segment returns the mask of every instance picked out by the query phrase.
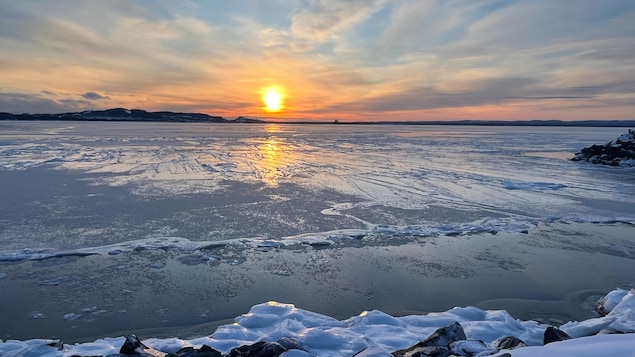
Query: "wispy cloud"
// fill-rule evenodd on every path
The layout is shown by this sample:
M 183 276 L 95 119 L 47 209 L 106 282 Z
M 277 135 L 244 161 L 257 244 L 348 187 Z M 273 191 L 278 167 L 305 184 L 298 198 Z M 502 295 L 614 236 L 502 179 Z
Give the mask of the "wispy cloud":
M 291 30 L 294 37 L 301 40 L 306 40 L 315 43 L 323 43 L 337 38 L 341 33 L 351 29 L 354 26 L 368 19 L 372 14 L 380 9 L 385 4 L 387 0 L 351 0 L 347 1 L 329 0 L 315 0 L 309 2 L 309 6 L 298 9 L 292 18 Z

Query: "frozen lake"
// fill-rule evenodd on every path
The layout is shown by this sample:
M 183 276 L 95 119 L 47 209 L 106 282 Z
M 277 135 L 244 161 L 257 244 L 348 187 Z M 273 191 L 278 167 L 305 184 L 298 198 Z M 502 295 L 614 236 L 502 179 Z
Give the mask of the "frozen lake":
M 635 168 L 602 167 L 568 160 L 581 148 L 614 140 L 624 128 L 600 128 L 336 125 L 26 122 L 0 122 L 0 316 L 0 338 L 63 337 L 70 341 L 151 328 L 160 335 L 189 334 L 244 313 L 254 304 L 276 299 L 343 319 L 366 309 L 380 309 L 392 314 L 441 310 L 466 304 L 505 309 L 522 318 L 562 320 L 591 317 L 588 300 L 615 287 L 632 287 L 635 274 Z
M 199 242 L 258 237 L 276 240 L 302 235 L 350 229 L 398 235 L 500 231 L 521 231 L 538 222 L 560 220 L 590 222 L 635 220 L 635 180 L 632 169 L 600 167 L 568 161 L 579 148 L 612 140 L 620 134 L 620 129 L 607 128 L 398 126 L 324 125 L 251 125 L 151 123 L 0 122 L 0 183 L 2 190 L 0 243 L 4 251 L 28 248 L 76 249 L 162 236 L 176 236 Z

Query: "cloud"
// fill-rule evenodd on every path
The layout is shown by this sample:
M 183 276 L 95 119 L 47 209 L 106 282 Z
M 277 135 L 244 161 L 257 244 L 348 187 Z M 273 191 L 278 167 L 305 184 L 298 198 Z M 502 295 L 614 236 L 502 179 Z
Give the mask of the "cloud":
M 349 110 L 370 112 L 421 111 L 452 108 L 457 109 L 471 107 L 498 105 L 505 105 L 526 102 L 565 101 L 566 102 L 596 100 L 608 89 L 603 87 L 570 87 L 566 88 L 548 87 L 537 78 L 525 77 L 508 77 L 506 78 L 485 78 L 476 80 L 462 81 L 453 85 L 454 91 L 450 92 L 444 91 L 437 87 L 414 87 L 391 93 L 372 96 L 355 101 L 336 104 L 328 110 L 345 111 Z
M 89 100 L 110 100 L 110 97 L 106 96 L 103 96 L 95 92 L 87 92 L 81 95 L 81 96 Z
M 86 2 L 67 1 L 58 7 L 41 4 L 52 13 L 43 16 L 44 10 L 14 2 L 0 5 L 0 9 L 9 11 L 0 15 L 0 46 L 14 50 L 4 52 L 0 61 L 7 67 L 4 83 L 22 83 L 26 86 L 45 86 L 70 91 L 83 87 L 87 89 L 98 84 L 110 92 L 132 91 L 137 92 L 164 87 L 167 82 L 171 86 L 188 85 L 214 79 L 206 69 L 233 56 L 219 43 L 239 43 L 239 29 L 220 29 L 192 16 L 180 15 L 164 18 L 153 15 L 150 11 L 141 11 L 138 3 L 131 7 L 138 11 L 129 11 L 115 2 L 109 6 Z M 94 24 L 75 16 L 75 9 L 79 13 L 87 13 L 91 9 L 100 14 Z M 60 13 L 60 8 L 64 8 L 71 3 L 78 6 L 68 13 Z M 55 71 L 45 71 L 44 68 L 55 68 Z M 15 18 L 8 18 L 13 13 Z
M 292 0 L 172 3 L 114 0 L 106 2 L 33 0 L 0 2 L 0 84 L 3 108 L 10 106 L 14 111 L 65 111 L 102 106 L 137 107 L 152 110 L 180 108 L 223 115 L 262 114 L 258 91 L 269 84 L 285 87 L 288 93 L 288 116 L 339 117 L 401 111 L 446 113 L 464 108 L 485 111 L 503 107 L 529 115 L 584 104 L 613 110 L 613 103 L 635 102 L 635 15 L 635 2 L 628 0 L 580 0 L 572 1 L 528 0 L 505 1 L 497 0 Z
M 78 96 L 84 99 L 78 99 L 77 95 L 71 94 L 58 93 L 46 90 L 43 90 L 37 93 L 26 93 L 0 92 L 0 111 L 15 113 L 59 113 L 85 110 L 96 108 L 92 101 L 97 100 L 110 100 L 109 96 L 103 96 L 94 92 L 87 92 Z
M 57 101 L 66 107 L 70 108 L 70 110 L 82 110 L 87 109 L 92 107 L 92 103 L 90 101 L 86 100 L 82 100 L 69 98 L 64 98 L 66 99 L 60 99 Z
M 265 47 L 272 47 L 285 46 L 290 44 L 292 38 L 290 32 L 284 29 L 264 28 L 258 32 L 258 37 L 261 44 Z
M 292 18 L 291 30 L 295 38 L 308 41 L 312 43 L 322 43 L 334 38 L 340 33 L 347 30 L 370 17 L 374 13 L 381 9 L 387 1 L 383 0 L 314 0 L 309 3 L 310 5 L 297 11 Z
M 64 99 L 57 101 L 47 98 L 45 98 L 38 94 L 12 93 L 6 93 L 0 92 L 0 111 L 8 112 L 17 114 L 26 113 L 59 113 L 72 111 L 78 108 L 78 102 L 68 102 Z

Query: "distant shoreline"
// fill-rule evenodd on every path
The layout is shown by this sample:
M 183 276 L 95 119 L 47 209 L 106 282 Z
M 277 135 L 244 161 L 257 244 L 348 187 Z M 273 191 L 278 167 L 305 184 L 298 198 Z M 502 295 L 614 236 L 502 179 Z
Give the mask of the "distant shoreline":
M 69 121 L 92 122 L 164 122 L 187 123 L 217 123 L 258 124 L 294 124 L 299 125 L 303 124 L 354 125 L 434 125 L 463 126 L 467 125 L 476 126 L 542 126 L 565 127 L 635 127 L 635 120 L 592 120 L 574 121 L 552 120 L 452 120 L 444 121 L 440 120 L 426 121 L 422 120 L 412 121 L 342 121 L 338 120 L 330 121 L 295 120 L 266 120 L 241 116 L 235 119 L 226 119 L 220 116 L 212 116 L 201 113 L 186 113 L 165 111 L 153 112 L 137 109 L 116 108 L 104 110 L 51 114 L 16 114 L 4 112 L 0 112 L 0 120 L 5 121 Z
M 372 121 L 366 122 L 360 121 L 354 122 L 322 123 L 316 123 L 305 121 L 283 122 L 286 124 L 324 124 L 347 125 L 435 125 L 458 126 L 543 126 L 566 127 L 635 127 L 635 120 L 598 120 L 576 121 L 544 120 L 503 121 L 501 120 L 492 121 L 488 120 L 456 120 L 454 121 Z

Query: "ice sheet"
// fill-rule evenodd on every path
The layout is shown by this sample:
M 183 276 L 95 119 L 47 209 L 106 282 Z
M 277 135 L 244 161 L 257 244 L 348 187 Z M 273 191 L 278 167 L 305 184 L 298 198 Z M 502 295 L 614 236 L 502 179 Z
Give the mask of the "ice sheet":
M 221 180 L 256 181 L 271 185 L 290 182 L 313 188 L 333 188 L 363 198 L 366 203 L 403 208 L 420 208 L 432 204 L 455 204 L 477 208 L 517 209 L 520 205 L 532 214 L 549 206 L 556 213 L 560 207 L 575 206 L 576 198 L 581 195 L 612 199 L 624 188 L 633 190 L 630 184 L 619 181 L 620 171 L 596 168 L 560 159 L 531 156 L 533 152 L 573 152 L 583 145 L 610 136 L 615 130 L 591 128 L 489 128 L 485 130 L 472 127 L 348 126 L 230 125 L 221 124 L 207 125 L 183 124 L 168 136 L 161 136 L 174 126 L 137 127 L 132 124 L 111 124 L 116 127 L 92 127 L 97 123 L 73 123 L 56 135 L 44 135 L 42 131 L 54 123 L 30 125 L 27 133 L 6 131 L 2 134 L 3 143 L 0 147 L 0 169 L 19 170 L 50 164 L 54 167 L 104 175 L 94 178 L 96 182 L 117 185 L 135 184 L 137 195 L 162 195 L 191 193 L 215 190 Z M 510 131 L 523 131 L 524 135 L 510 137 Z M 412 138 L 403 133 L 416 133 Z
M 79 248 L 102 245 L 105 238 L 110 243 L 173 235 L 195 240 L 249 239 L 260 234 L 275 241 L 303 235 L 303 239 L 324 241 L 325 235 L 347 235 L 346 229 L 362 229 L 364 234 L 378 232 L 400 235 L 458 234 L 482 231 L 521 231 L 539 222 L 562 221 L 588 222 L 635 221 L 635 183 L 631 180 L 633 168 L 610 168 L 571 162 L 563 158 L 590 143 L 605 142 L 617 136 L 613 128 L 583 128 L 380 126 L 189 124 L 8 122 L 0 136 L 0 170 L 5 172 L 28 171 L 38 168 L 52 168 L 75 174 L 90 185 L 116 187 L 133 193 L 122 206 L 144 202 L 152 204 L 138 207 L 142 211 L 158 211 L 165 200 L 217 199 L 230 182 L 251 186 L 238 187 L 226 194 L 237 196 L 241 191 L 266 192 L 265 197 L 246 197 L 255 205 L 235 205 L 225 210 L 200 204 L 194 209 L 175 211 L 171 222 L 161 217 L 143 217 L 127 226 L 118 227 L 119 223 L 128 221 L 133 213 L 101 219 L 109 224 L 91 226 L 80 221 L 82 216 L 66 218 L 76 220 L 79 227 L 41 222 L 42 213 L 29 223 L 7 220 L 0 239 L 6 246 L 23 249 L 41 248 L 42 244 L 28 245 L 29 240 L 56 241 L 55 237 L 72 236 Z M 61 220 L 77 199 L 61 197 L 48 209 Z M 326 208 L 320 208 L 322 218 L 310 209 L 294 215 L 306 207 L 306 197 L 311 196 L 316 205 L 321 201 Z M 88 208 L 105 200 L 110 191 L 103 190 L 91 201 L 81 202 Z M 304 191 L 302 199 L 287 190 L 288 184 Z M 96 221 L 102 212 L 78 212 Z M 325 190 L 339 192 L 342 196 L 323 199 Z M 330 233 L 336 219 L 343 232 Z M 253 228 L 255 222 L 270 227 Z M 44 205 L 35 199 L 30 205 Z

